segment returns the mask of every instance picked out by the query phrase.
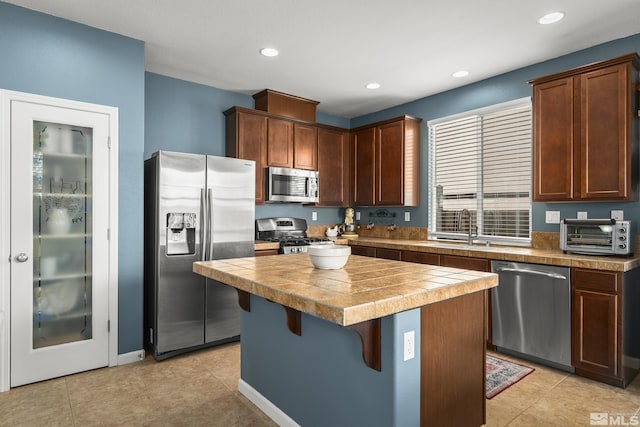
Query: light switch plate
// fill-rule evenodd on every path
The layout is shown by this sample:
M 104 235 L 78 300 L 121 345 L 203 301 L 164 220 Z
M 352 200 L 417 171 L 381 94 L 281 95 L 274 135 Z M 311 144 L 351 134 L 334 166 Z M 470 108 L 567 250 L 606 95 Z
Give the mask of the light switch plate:
M 588 217 L 588 213 L 586 212 L 577 212 L 577 219 L 587 219 Z
M 313 211 L 315 212 L 312 212 L 312 221 L 317 221 L 317 212 Z
M 405 212 L 404 215 L 404 220 L 405 222 L 409 222 L 410 220 L 410 212 Z
M 611 213 L 611 218 L 616 220 L 617 221 L 622 221 L 624 217 L 624 211 L 622 210 L 612 210 Z
M 546 211 L 546 223 L 549 224 L 559 224 L 560 222 L 560 211 Z
M 361 214 L 358 210 L 356 213 L 356 220 L 358 220 L 358 222 L 361 218 Z

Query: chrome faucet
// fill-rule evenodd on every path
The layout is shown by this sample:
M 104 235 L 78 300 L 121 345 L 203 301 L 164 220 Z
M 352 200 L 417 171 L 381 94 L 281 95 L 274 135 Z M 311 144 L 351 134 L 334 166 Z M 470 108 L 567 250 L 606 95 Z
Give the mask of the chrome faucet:
M 478 237 L 477 236 L 477 232 L 474 236 L 472 233 L 471 214 L 469 210 L 465 208 L 461 211 L 460 220 L 461 224 L 464 216 L 466 212 L 466 214 L 468 218 L 468 245 L 472 245 L 473 243 L 473 239 Z

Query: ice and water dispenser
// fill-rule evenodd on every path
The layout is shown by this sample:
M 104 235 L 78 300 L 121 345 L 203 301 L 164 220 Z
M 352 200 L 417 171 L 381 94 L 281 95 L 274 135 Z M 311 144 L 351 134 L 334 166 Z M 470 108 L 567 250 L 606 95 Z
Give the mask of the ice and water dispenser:
M 196 213 L 167 213 L 167 225 L 166 234 L 167 238 L 166 247 L 167 255 L 190 255 L 195 254 L 195 249 Z

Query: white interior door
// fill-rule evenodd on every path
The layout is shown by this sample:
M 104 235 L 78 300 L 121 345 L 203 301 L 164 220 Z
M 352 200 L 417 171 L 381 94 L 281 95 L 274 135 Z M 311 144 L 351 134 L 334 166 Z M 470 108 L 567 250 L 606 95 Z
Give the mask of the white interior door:
M 10 332 L 10 382 L 12 387 L 109 365 L 109 239 L 109 114 L 12 99 L 10 106 L 11 125 L 10 268 L 11 285 Z

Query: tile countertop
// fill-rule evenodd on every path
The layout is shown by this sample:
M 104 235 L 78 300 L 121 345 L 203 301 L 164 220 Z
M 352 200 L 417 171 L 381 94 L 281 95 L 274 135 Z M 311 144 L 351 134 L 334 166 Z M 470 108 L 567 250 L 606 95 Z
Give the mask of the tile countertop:
M 424 252 L 501 260 L 573 267 L 578 267 L 592 269 L 625 272 L 640 267 L 640 256 L 637 252 L 634 257 L 626 258 L 622 257 L 600 256 L 573 254 L 564 254 L 560 249 L 536 249 L 525 247 L 504 246 L 494 245 L 489 247 L 478 244 L 470 246 L 465 243 L 409 240 L 402 240 L 375 238 L 360 238 L 349 241 L 350 245 L 377 247 L 402 250 Z
M 343 326 L 347 326 L 467 294 L 491 288 L 498 285 L 498 279 L 496 274 L 351 255 L 344 268 L 336 270 L 321 270 L 313 268 L 308 254 L 294 254 L 195 262 L 192 269 L 195 273 L 214 279 L 241 290 L 280 304 Z

